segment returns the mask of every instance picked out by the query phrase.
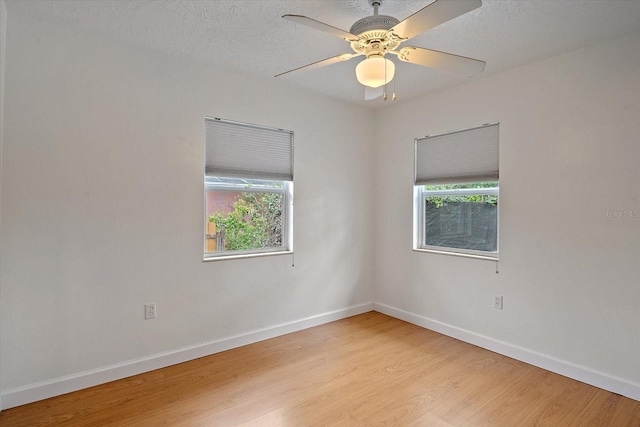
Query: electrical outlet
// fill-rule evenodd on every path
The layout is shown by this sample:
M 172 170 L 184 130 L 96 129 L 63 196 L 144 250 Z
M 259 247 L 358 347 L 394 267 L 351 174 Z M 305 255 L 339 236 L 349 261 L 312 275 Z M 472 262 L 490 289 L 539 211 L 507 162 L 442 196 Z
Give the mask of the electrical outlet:
M 494 303 L 493 307 L 496 309 L 498 309 L 502 310 L 503 308 L 503 296 L 499 295 L 500 296 L 494 296 Z
M 149 304 L 145 304 L 144 309 L 145 307 L 145 320 L 154 319 L 156 316 L 156 305 L 155 303 L 151 303 Z

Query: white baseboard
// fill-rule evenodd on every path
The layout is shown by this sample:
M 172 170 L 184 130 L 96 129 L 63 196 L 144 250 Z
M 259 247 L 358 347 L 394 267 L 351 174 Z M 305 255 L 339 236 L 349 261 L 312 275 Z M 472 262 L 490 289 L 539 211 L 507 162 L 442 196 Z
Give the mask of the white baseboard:
M 550 371 L 636 400 L 640 401 L 640 384 L 638 384 L 524 348 L 501 341 L 380 303 L 367 303 L 347 308 L 261 329 L 243 334 L 223 338 L 219 340 L 183 348 L 117 364 L 8 390 L 0 395 L 0 409 L 6 409 L 97 385 L 180 363 L 234 348 L 305 329 L 373 310 L 443 334 Z
M 521 347 L 501 341 L 463 329 L 380 303 L 374 303 L 374 310 L 390 316 L 489 350 L 541 368 L 576 380 L 600 388 L 640 401 L 640 384 L 635 383 L 600 372 Z
M 97 385 L 180 363 L 242 346 L 338 320 L 373 310 L 373 303 L 367 303 L 309 317 L 295 321 L 276 325 L 246 333 L 223 338 L 219 340 L 183 348 L 92 370 L 7 390 L 0 397 L 2 404 L 1 409 L 6 409 Z

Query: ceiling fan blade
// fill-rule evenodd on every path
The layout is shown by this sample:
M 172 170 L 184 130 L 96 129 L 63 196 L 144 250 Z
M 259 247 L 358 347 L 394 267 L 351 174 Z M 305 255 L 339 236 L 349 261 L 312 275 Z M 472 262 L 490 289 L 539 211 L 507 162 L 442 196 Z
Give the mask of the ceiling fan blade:
M 368 87 L 370 86 L 365 86 L 365 100 L 371 100 L 376 99 L 384 95 L 384 87 L 382 86 L 376 88 Z
M 459 16 L 477 8 L 482 5 L 481 0 L 435 0 L 435 1 L 407 18 L 389 30 L 402 39 L 409 39 L 421 33 Z
M 479 74 L 484 70 L 486 63 L 483 61 L 443 52 L 417 47 L 410 46 L 402 48 L 398 52 L 398 58 L 405 62 L 433 68 L 437 68 L 465 75 L 472 76 Z
M 335 27 L 305 16 L 299 15 L 286 14 L 281 17 L 285 19 L 299 24 L 308 26 L 325 32 L 336 36 L 349 41 L 354 40 L 358 40 L 358 37 L 352 34 Z
M 362 55 L 357 53 L 351 54 L 347 53 L 332 57 L 309 64 L 275 75 L 275 77 L 279 77 L 283 75 L 295 72 L 302 71 L 310 71 L 322 67 L 334 64 L 339 62 L 346 61 L 354 57 Z

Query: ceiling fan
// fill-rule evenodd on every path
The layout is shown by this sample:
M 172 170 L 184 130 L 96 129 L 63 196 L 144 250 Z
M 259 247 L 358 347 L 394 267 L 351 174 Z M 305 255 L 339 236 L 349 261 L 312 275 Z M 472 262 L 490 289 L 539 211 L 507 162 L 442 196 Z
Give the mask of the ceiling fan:
M 305 16 L 288 14 L 281 17 L 287 20 L 317 29 L 341 38 L 348 42 L 354 53 L 345 53 L 322 60 L 281 73 L 274 77 L 301 71 L 308 71 L 361 56 L 366 56 L 356 67 L 356 78 L 365 88 L 365 99 L 373 99 L 382 95 L 384 86 L 393 80 L 395 73 L 395 63 L 384 56 L 388 54 L 396 55 L 399 60 L 413 64 L 440 69 L 471 76 L 481 73 L 486 65 L 484 61 L 424 48 L 411 46 L 400 47 L 400 44 L 434 27 L 482 6 L 481 0 L 436 0 L 401 22 L 394 17 L 378 14 L 378 9 L 383 0 L 368 0 L 374 11 L 373 15 L 357 20 L 348 32 Z M 386 90 L 384 96 L 386 101 Z

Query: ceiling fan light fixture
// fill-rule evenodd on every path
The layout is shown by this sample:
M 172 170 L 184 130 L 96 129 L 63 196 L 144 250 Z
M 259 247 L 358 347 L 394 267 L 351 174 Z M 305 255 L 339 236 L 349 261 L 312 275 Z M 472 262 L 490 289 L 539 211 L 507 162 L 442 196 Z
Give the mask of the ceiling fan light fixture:
M 376 88 L 388 83 L 392 80 L 395 74 L 395 66 L 394 62 L 381 56 L 370 56 L 358 64 L 356 68 L 356 75 L 358 82 L 369 87 Z
M 387 84 L 394 81 L 395 63 L 385 57 L 388 53 L 397 57 L 399 61 L 431 68 L 438 68 L 448 71 L 471 76 L 477 75 L 484 70 L 486 62 L 458 55 L 414 46 L 399 46 L 410 39 L 428 30 L 482 6 L 482 0 L 430 0 L 428 4 L 402 21 L 390 16 L 377 14 L 379 7 L 384 0 L 366 0 L 373 8 L 373 15 L 361 19 L 355 22 L 349 32 L 302 15 L 285 14 L 281 17 L 294 23 L 308 26 L 340 38 L 349 43 L 353 53 L 346 53 L 321 60 L 276 75 L 276 77 L 304 70 L 312 70 L 360 56 L 366 57 L 356 67 L 356 75 L 358 82 L 365 86 L 365 99 L 373 99 L 383 95 L 383 99 L 387 100 L 386 91 Z

